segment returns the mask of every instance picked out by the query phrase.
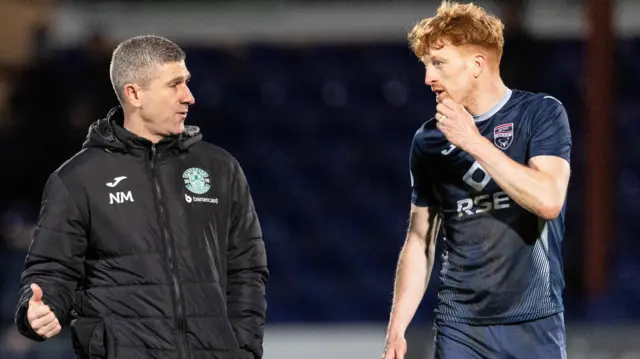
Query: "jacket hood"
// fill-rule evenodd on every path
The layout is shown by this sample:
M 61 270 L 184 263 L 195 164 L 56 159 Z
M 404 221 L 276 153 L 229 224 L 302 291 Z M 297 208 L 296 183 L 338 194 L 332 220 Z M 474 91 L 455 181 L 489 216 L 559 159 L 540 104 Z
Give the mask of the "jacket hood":
M 104 149 L 108 151 L 116 151 L 127 152 L 133 148 L 149 148 L 152 141 L 139 137 L 123 128 L 124 121 L 123 112 L 120 105 L 111 109 L 105 117 L 96 121 L 90 125 L 86 139 L 82 147 L 87 148 L 95 147 Z M 185 131 L 178 135 L 168 137 L 163 139 L 158 143 L 158 147 L 176 147 L 181 150 L 186 150 L 202 139 L 199 127 L 195 126 L 185 126 Z

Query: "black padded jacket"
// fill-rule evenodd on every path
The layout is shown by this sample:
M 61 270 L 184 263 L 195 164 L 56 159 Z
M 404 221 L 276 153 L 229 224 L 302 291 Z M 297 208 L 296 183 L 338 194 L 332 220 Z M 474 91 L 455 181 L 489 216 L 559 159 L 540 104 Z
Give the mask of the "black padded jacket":
M 187 127 L 183 134 L 154 143 L 131 134 L 122 127 L 122 111 L 115 107 L 106 117 L 92 124 L 82 150 L 53 173 L 46 184 L 36 231 L 26 258 L 15 319 L 19 332 L 34 340 L 44 340 L 29 327 L 26 315 L 31 283 L 37 283 L 44 291 L 43 301 L 50 306 L 63 326 L 70 322 L 73 346 L 77 358 L 133 359 L 162 358 L 198 359 L 211 358 L 228 359 L 261 358 L 266 306 L 265 288 L 268 276 L 265 248 L 258 219 L 244 174 L 237 161 L 227 152 L 202 140 L 198 127 Z

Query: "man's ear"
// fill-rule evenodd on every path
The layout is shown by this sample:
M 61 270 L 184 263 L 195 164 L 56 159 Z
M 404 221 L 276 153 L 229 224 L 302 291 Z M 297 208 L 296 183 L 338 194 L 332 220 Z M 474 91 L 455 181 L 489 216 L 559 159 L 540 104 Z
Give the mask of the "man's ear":
M 124 96 L 133 107 L 137 108 L 141 107 L 141 100 L 143 96 L 143 89 L 138 85 L 134 83 L 129 83 L 124 86 L 123 90 Z
M 482 73 L 485 69 L 487 65 L 487 58 L 484 54 L 480 53 L 478 53 L 474 55 L 473 60 L 473 74 L 475 78 L 478 78 Z

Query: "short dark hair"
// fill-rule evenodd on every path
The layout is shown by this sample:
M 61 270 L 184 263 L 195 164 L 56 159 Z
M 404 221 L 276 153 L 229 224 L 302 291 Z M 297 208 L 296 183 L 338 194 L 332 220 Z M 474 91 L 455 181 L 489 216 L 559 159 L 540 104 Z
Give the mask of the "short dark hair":
M 168 63 L 184 61 L 186 56 L 183 50 L 173 42 L 163 37 L 154 35 L 143 35 L 134 37 L 126 40 L 119 44 L 113 52 L 110 67 L 110 79 L 115 92 L 121 104 L 125 103 L 124 90 L 124 86 L 129 83 L 136 83 L 144 85 L 150 81 L 151 73 L 155 65 L 162 65 Z

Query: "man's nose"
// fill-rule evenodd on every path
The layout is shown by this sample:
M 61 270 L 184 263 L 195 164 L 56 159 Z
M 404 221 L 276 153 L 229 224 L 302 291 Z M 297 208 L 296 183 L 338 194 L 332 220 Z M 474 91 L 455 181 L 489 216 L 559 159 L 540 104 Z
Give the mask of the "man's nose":
M 429 70 L 425 71 L 425 84 L 429 86 L 433 86 L 437 81 L 438 80 L 436 76 L 433 72 L 434 71 L 427 71 Z
M 188 86 L 185 86 L 185 94 L 184 92 L 182 103 L 185 103 L 191 105 L 195 104 L 195 99 L 193 95 Z

